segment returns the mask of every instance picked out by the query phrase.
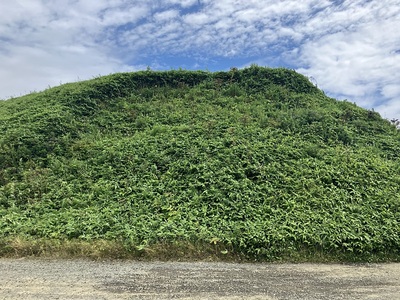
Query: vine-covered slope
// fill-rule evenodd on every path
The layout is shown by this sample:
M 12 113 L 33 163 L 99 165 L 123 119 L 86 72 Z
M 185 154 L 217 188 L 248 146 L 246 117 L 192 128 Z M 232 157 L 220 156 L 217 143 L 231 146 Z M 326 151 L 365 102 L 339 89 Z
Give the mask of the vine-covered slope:
M 154 245 L 182 242 L 194 245 L 214 244 L 222 253 L 234 253 L 262 260 L 296 257 L 296 253 L 322 253 L 364 259 L 375 257 L 400 257 L 400 166 L 399 162 L 400 136 L 396 128 L 374 111 L 365 110 L 351 103 L 327 97 L 303 76 L 293 71 L 252 66 L 244 69 L 232 69 L 228 72 L 211 72 L 178 70 L 161 72 L 149 71 L 116 74 L 76 83 L 67 84 L 0 103 L 0 253 L 9 253 L 11 240 L 49 240 L 108 241 L 122 243 L 128 252 L 149 249 Z

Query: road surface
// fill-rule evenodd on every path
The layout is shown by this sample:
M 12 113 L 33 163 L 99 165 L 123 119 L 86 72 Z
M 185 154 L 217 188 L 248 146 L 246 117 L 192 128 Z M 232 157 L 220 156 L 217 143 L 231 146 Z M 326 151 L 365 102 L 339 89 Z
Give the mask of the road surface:
M 195 262 L 159 262 L 113 261 L 98 262 L 86 260 L 7 259 L 6 259 L 0 259 L 0 300 L 24 299 L 28 300 L 73 299 L 91 300 L 108 299 L 112 300 L 119 299 L 178 299 L 183 300 L 192 299 L 196 300 L 213 299 L 233 300 L 246 299 L 254 300 L 259 299 L 269 300 L 314 299 L 322 300 L 327 299 L 400 299 L 400 264 L 374 264 L 352 265 L 326 264 L 250 264 Z

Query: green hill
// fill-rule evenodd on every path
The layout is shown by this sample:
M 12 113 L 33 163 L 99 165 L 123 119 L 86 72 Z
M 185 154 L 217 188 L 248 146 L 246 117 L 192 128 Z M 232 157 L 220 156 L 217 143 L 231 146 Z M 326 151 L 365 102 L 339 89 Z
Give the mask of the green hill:
M 116 74 L 76 83 L 67 84 L 40 92 L 0 102 L 0 255 L 50 255 L 67 252 L 70 256 L 189 258 L 213 256 L 224 259 L 239 258 L 262 260 L 400 260 L 400 133 L 389 121 L 382 119 L 378 113 L 360 108 L 354 104 L 329 98 L 301 75 L 293 71 L 252 66 L 244 69 L 221 72 L 186 71 L 178 70 L 161 72 L 149 71 Z

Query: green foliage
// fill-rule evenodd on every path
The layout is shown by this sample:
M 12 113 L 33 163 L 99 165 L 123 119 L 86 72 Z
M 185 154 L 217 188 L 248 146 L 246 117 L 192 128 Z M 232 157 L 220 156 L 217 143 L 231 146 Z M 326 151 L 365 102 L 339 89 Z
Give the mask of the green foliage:
M 228 72 L 183 71 L 122 73 L 98 78 L 89 81 L 65 85 L 0 103 L 0 240 L 17 238 L 42 240 L 123 241 L 124 247 L 138 251 L 160 244 L 182 242 L 213 245 L 224 253 L 233 252 L 257 259 L 275 260 L 305 252 L 351 257 L 360 260 L 368 260 L 372 257 L 398 255 L 400 247 L 399 172 L 399 131 L 375 112 L 367 111 L 347 102 L 340 102 L 327 97 L 303 76 L 287 69 L 272 69 L 253 66 L 242 70 L 232 69 Z

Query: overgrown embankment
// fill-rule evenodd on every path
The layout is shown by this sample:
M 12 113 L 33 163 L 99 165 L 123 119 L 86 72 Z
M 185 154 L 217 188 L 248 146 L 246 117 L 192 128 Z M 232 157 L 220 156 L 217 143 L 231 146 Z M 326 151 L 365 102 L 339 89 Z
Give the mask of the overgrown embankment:
M 30 95 L 0 102 L 0 249 L 0 255 L 44 254 L 65 249 L 72 255 L 128 257 L 202 257 L 210 255 L 229 258 L 236 257 L 264 260 L 316 260 L 315 254 L 321 259 L 366 260 L 399 260 L 400 240 L 400 166 L 399 162 L 400 136 L 396 128 L 373 111 L 368 111 L 348 102 L 340 102 L 327 97 L 303 76 L 292 71 L 253 66 L 247 69 L 213 73 L 198 71 L 139 72 L 116 74 L 83 82 L 68 84 Z

